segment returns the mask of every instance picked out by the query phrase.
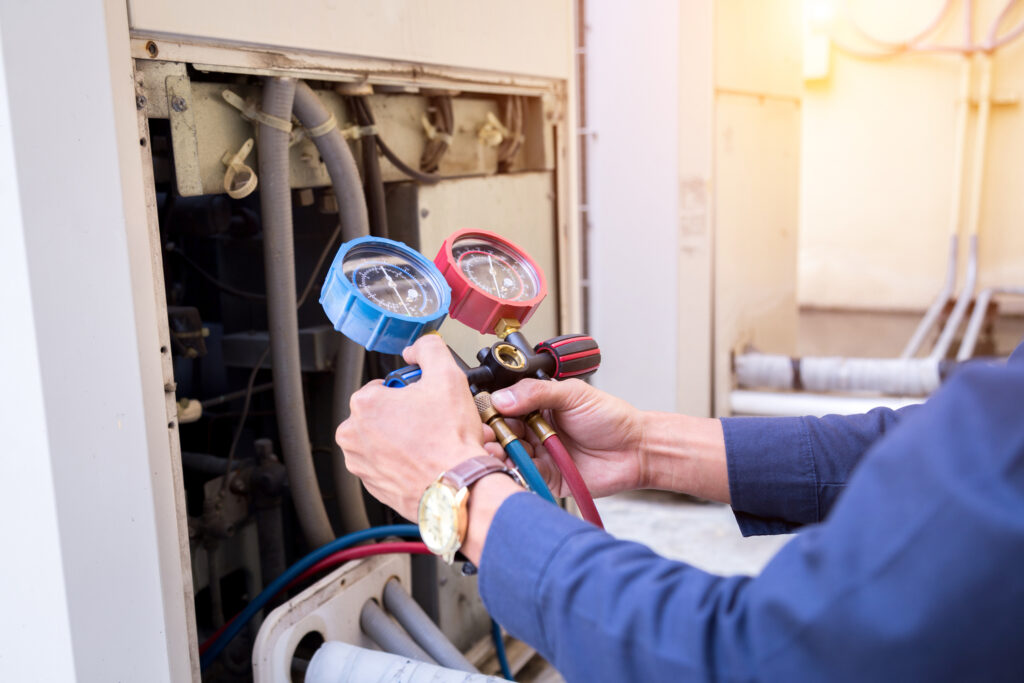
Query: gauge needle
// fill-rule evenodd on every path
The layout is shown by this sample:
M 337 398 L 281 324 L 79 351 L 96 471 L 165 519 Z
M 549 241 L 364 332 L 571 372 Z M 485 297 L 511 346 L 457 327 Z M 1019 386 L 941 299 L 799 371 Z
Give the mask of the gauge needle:
M 378 266 L 383 273 L 389 285 L 402 305 L 405 309 L 407 315 L 412 316 L 413 314 L 406 304 L 404 299 L 401 295 L 395 283 L 384 267 Z
M 500 296 L 503 293 L 497 281 L 493 263 L 492 255 L 488 254 L 489 270 L 493 280 L 495 288 L 495 293 Z

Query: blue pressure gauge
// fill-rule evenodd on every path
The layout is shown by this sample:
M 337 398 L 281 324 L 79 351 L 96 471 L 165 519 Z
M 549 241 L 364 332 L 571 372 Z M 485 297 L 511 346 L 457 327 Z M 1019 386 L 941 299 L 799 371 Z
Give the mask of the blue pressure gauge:
M 451 290 L 435 265 L 416 251 L 401 242 L 375 237 L 361 237 L 343 244 L 334 258 L 321 292 L 320 302 L 335 328 L 370 351 L 397 354 L 423 334 L 438 329 L 445 318 L 451 301 Z

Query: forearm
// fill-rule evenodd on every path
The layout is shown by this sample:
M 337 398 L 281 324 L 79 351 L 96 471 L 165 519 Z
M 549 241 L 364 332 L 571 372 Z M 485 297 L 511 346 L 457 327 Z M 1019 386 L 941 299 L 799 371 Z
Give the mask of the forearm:
M 661 412 L 644 412 L 643 417 L 643 440 L 639 451 L 640 487 L 681 492 L 710 500 L 730 503 L 730 497 L 725 442 L 721 423 L 718 419 L 699 418 Z

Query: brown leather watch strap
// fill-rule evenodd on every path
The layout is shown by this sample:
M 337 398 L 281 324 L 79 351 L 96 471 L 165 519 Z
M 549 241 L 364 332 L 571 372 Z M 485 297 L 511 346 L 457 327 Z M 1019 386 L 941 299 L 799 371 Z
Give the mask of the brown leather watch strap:
M 470 485 L 484 476 L 497 472 L 511 472 L 503 462 L 492 456 L 478 456 L 467 460 L 450 469 L 443 475 L 443 479 L 457 490 Z

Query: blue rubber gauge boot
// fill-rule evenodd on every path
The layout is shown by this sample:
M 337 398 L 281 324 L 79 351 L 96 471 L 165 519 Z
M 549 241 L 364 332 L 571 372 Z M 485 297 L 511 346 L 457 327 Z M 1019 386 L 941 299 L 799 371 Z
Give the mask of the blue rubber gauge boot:
M 342 244 L 332 263 L 320 295 L 320 303 L 336 329 L 368 350 L 397 355 L 423 334 L 439 329 L 446 316 L 451 302 L 451 291 L 437 267 L 429 260 L 403 243 L 379 237 L 362 237 Z

